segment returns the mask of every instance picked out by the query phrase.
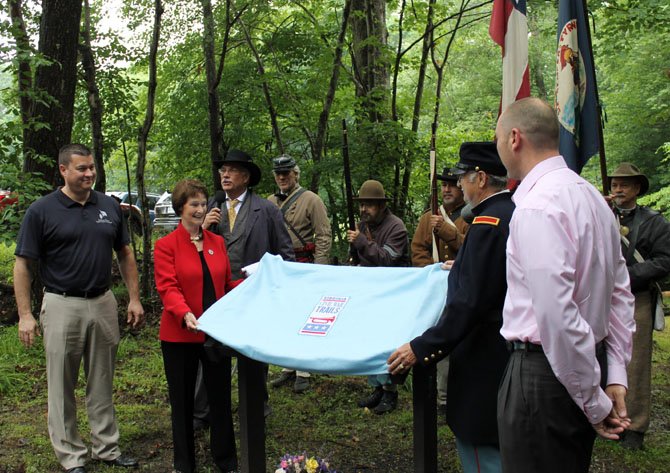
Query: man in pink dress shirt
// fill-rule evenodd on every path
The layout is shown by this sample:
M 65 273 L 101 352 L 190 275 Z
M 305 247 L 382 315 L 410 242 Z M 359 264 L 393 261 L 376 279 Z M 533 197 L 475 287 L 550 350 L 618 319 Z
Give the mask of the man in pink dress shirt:
M 542 100 L 530 98 L 515 102 L 501 115 L 496 130 L 497 148 L 510 178 L 522 180 L 513 198 L 516 208 L 510 224 L 510 235 L 507 245 L 507 275 L 508 289 L 503 312 L 502 334 L 512 351 L 498 395 L 498 421 L 503 470 L 507 472 L 588 472 L 596 433 L 607 439 L 615 439 L 629 424 L 624 400 L 627 384 L 626 367 L 631 355 L 634 303 L 625 262 L 621 254 L 619 233 L 611 211 L 595 188 L 568 168 L 558 151 L 558 124 L 554 110 Z

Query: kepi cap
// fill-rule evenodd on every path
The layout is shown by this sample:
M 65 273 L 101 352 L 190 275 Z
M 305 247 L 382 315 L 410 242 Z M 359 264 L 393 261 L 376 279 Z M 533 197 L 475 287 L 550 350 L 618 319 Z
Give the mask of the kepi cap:
M 451 172 L 449 167 L 444 167 L 442 174 L 437 174 L 436 177 L 437 180 L 448 182 L 457 182 L 459 177 Z
M 493 176 L 504 177 L 507 175 L 507 171 L 502 162 L 497 151 L 495 142 L 463 142 L 459 151 L 459 162 L 449 171 L 454 175 L 459 176 L 471 171 L 482 171 Z
M 272 170 L 276 172 L 284 172 L 293 170 L 296 165 L 296 162 L 294 158 L 288 155 L 282 155 L 273 159 L 272 162 L 273 166 Z

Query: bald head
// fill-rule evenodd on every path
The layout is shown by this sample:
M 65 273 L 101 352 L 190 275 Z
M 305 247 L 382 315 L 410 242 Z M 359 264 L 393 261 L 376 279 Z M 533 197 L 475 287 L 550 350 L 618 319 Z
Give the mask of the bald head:
M 559 130 L 558 121 L 554 109 L 544 101 L 536 98 L 526 98 L 517 101 L 509 105 L 499 120 L 499 124 L 504 132 L 508 132 L 513 128 L 519 129 L 525 136 L 535 150 L 558 150 Z

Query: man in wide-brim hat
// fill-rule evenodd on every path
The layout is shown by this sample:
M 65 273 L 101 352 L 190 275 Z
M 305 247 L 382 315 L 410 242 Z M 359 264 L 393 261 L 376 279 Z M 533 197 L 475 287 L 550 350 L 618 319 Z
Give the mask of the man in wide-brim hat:
M 638 167 L 630 163 L 624 162 L 619 165 L 612 174 L 608 175 L 608 179 L 610 190 L 614 181 L 617 183 L 617 192 L 611 196 L 617 206 L 631 207 L 630 203 L 638 197 L 643 195 L 649 190 L 649 179 L 642 173 Z
M 626 404 L 631 422 L 629 429 L 622 435 L 621 446 L 635 450 L 642 448 L 645 433 L 649 427 L 651 404 L 651 361 L 653 341 L 652 337 L 654 316 L 659 300 L 656 282 L 670 274 L 670 223 L 658 212 L 637 204 L 637 198 L 649 190 L 649 180 L 635 164 L 625 162 L 620 164 L 608 178 L 612 194 L 607 198 L 613 205 L 613 209 L 620 223 L 622 238 L 622 249 L 629 273 L 631 289 L 635 298 L 635 316 L 636 330 L 633 336 L 633 345 L 631 362 L 628 366 L 628 389 L 626 399 Z
M 220 170 L 226 165 L 229 169 L 247 170 L 248 174 L 248 179 L 245 183 L 245 187 L 254 187 L 261 181 L 261 171 L 258 165 L 254 163 L 252 157 L 243 151 L 233 149 L 229 151 L 223 159 L 214 161 L 214 165 Z M 224 180 L 222 176 L 222 187 L 224 184 Z M 227 191 L 225 186 L 223 191 Z M 226 179 L 226 183 L 230 182 Z
M 250 155 L 242 151 L 233 149 L 229 151 L 224 159 L 214 163 L 219 166 L 219 171 L 223 193 L 219 191 L 208 204 L 208 211 L 203 223 L 204 228 L 219 234 L 224 238 L 230 262 L 233 279 L 244 278 L 242 268 L 259 261 L 265 253 L 281 256 L 285 260 L 294 261 L 293 246 L 279 209 L 272 203 L 253 192 L 251 188 L 257 185 L 261 179 L 261 171 Z M 270 414 L 270 408 L 266 401 L 265 408 L 265 415 Z
M 357 252 L 361 266 L 374 267 L 388 267 L 407 266 L 409 262 L 407 229 L 402 221 L 387 208 L 386 203 L 389 199 L 386 195 L 382 184 L 375 180 L 368 180 L 363 183 L 355 200 L 359 202 L 360 220 L 356 230 L 347 230 L 347 238 L 353 250 Z M 396 409 L 398 396 L 397 385 L 392 383 L 390 375 L 368 376 L 368 382 L 374 389 L 368 396 L 357 403 L 359 407 L 368 408 L 377 414 L 383 414 Z

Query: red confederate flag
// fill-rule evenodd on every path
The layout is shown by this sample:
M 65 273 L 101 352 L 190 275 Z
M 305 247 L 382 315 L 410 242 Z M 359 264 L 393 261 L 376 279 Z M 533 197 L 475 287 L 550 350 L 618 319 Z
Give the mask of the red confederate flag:
M 530 95 L 530 89 L 528 59 L 528 32 L 526 12 L 526 0 L 494 0 L 489 32 L 492 39 L 502 47 L 503 63 L 503 86 L 500 112 L 504 111 L 507 106 L 517 100 Z

